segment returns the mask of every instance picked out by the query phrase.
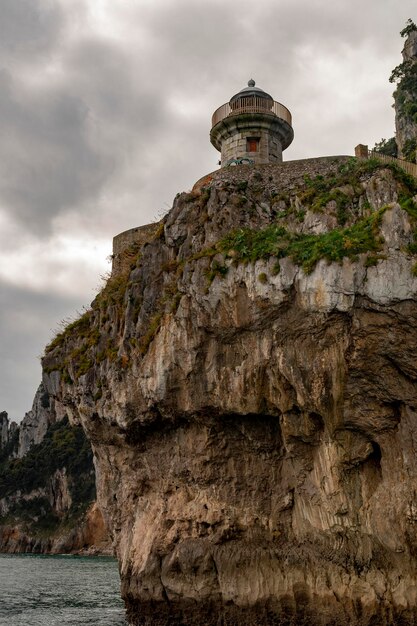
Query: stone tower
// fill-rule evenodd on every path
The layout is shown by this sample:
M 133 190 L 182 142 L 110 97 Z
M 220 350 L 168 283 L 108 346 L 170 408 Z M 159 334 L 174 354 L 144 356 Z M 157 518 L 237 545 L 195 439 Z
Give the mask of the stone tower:
M 260 164 L 282 162 L 282 151 L 290 145 L 294 136 L 290 111 L 283 105 L 273 100 L 271 96 L 261 89 L 255 86 L 255 81 L 251 79 L 246 87 L 232 97 L 229 102 L 218 108 L 213 115 L 210 139 L 215 148 L 221 152 L 221 167 L 233 164 L 248 163 Z

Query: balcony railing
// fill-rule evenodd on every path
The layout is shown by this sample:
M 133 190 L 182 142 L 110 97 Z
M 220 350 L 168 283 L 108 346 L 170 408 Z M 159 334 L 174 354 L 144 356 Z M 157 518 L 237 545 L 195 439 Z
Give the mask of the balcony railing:
M 226 103 L 217 109 L 212 116 L 212 128 L 214 126 L 227 117 L 249 113 L 254 113 L 269 114 L 277 117 L 285 121 L 291 126 L 292 124 L 292 119 L 290 111 L 285 106 L 278 102 L 256 96 L 248 96 L 246 97 L 241 97 L 232 104 Z

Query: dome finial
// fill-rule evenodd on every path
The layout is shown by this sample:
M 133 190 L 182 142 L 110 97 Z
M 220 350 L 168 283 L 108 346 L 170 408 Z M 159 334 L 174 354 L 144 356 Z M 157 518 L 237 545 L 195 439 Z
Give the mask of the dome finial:
M 248 81 L 248 87 L 254 87 L 256 83 L 255 82 L 252 78 Z

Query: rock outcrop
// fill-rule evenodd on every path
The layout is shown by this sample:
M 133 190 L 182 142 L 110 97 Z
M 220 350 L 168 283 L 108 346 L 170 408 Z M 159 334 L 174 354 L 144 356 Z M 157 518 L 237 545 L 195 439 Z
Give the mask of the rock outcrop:
M 0 525 L 0 553 L 19 554 L 25 553 L 36 554 L 72 554 L 89 556 L 104 555 L 112 556 L 113 552 L 108 533 L 108 529 L 101 512 L 95 501 L 88 509 L 85 515 L 75 524 L 71 525 L 57 533 L 44 530 L 42 534 L 30 532 L 23 524 L 15 524 L 9 523 Z
M 395 168 L 341 157 L 262 166 L 226 168 L 204 179 L 191 193 L 178 195 L 170 213 L 141 249 L 131 266 L 115 273 L 87 313 L 51 343 L 43 359 L 45 387 L 74 423 L 81 423 L 92 444 L 95 457 L 99 503 L 108 519 L 120 562 L 122 591 L 131 625 L 179 625 L 393 625 L 417 623 L 417 308 L 415 183 Z
M 32 446 L 41 443 L 47 431 L 48 427 L 65 417 L 65 413 L 61 413 L 57 412 L 54 405 L 54 401 L 49 395 L 41 382 L 36 392 L 31 410 L 25 414 L 19 428 L 19 441 L 17 455 L 20 458 L 26 455 Z
M 7 412 L 3 411 L 1 412 L 0 413 L 0 449 L 7 445 L 8 440 L 9 436 L 9 425 L 8 416 Z
M 417 116 L 417 106 L 416 102 L 417 92 L 417 30 L 410 30 L 407 35 L 404 47 L 402 52 L 403 62 L 399 67 L 394 70 L 393 77 L 398 69 L 399 71 L 397 76 L 398 84 L 394 96 L 396 139 L 398 149 L 398 157 L 416 162 Z
M 3 426 L 0 450 L 0 552 L 15 553 L 28 552 L 43 553 L 113 554 L 106 523 L 95 501 L 95 480 L 91 449 L 81 429 L 70 426 L 65 414 L 60 415 L 55 411 L 54 402 L 41 384 L 36 394 L 32 410 L 25 417 L 20 427 L 13 423 L 9 426 L 6 412 L 0 415 L 0 427 Z

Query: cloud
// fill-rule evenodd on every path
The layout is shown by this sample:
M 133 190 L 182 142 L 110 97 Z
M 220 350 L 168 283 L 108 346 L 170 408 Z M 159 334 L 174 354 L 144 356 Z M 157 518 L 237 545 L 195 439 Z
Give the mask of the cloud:
M 59 88 L 53 87 L 40 93 L 26 90 L 4 71 L 0 75 L 0 118 L 4 127 L 0 144 L 0 159 L 2 166 L 0 173 L 0 196 L 3 210 L 10 211 L 14 219 L 25 225 L 25 228 L 41 235 L 50 233 L 52 219 L 62 212 L 96 195 L 111 171 L 112 163 L 110 154 L 100 154 L 97 148 L 92 145 L 91 134 L 91 119 L 89 111 L 82 99 Z
M 3 63 L 8 62 L 13 64 L 22 60 L 28 60 L 32 63 L 40 56 L 49 52 L 57 45 L 64 22 L 64 11 L 57 3 L 49 0 L 2 0 L 0 27 L 0 55 Z
M 36 357 L 58 321 L 89 303 L 101 276 L 108 268 L 106 261 L 113 236 L 121 231 L 159 218 L 171 205 L 176 192 L 191 188 L 196 179 L 217 168 L 218 153 L 209 143 L 210 115 L 252 78 L 293 112 L 295 141 L 285 154 L 286 159 L 353 152 L 355 143 L 372 143 L 393 135 L 392 86 L 387 81 L 392 67 L 400 62 L 402 41 L 398 34 L 409 16 L 415 18 L 415 0 L 352 1 L 302 0 L 241 0 L 238 4 L 215 0 L 70 0 L 3 0 L 0 26 L 0 338 L 2 349 L 0 410 L 9 409 L 15 418 L 29 409 L 40 374 Z
M 1 354 L 0 401 L 2 407 L 8 411 L 10 419 L 21 421 L 26 411 L 30 409 L 35 391 L 41 379 L 41 371 L 39 359 L 44 347 L 58 328 L 61 320 L 77 315 L 82 306 L 80 298 L 58 296 L 49 292 L 38 292 L 28 289 L 20 289 L 0 281 L 0 336 Z

